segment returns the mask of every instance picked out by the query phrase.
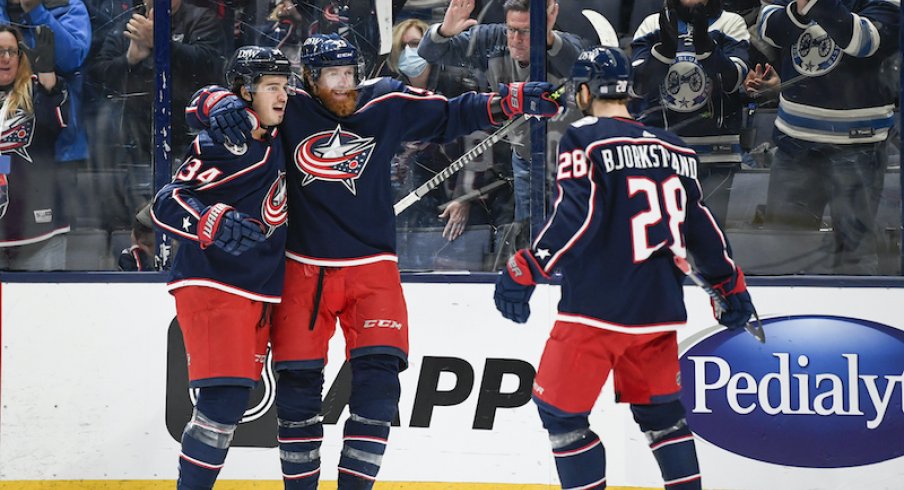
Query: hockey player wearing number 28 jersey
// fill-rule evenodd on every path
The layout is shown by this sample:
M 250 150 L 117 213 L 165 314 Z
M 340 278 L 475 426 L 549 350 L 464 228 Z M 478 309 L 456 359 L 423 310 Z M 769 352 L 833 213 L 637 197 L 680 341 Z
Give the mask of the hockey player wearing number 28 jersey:
M 692 254 L 699 269 L 725 296 L 730 308 L 719 320 L 730 328 L 740 327 L 748 321 L 752 308 L 741 270 L 730 258 L 728 244 L 712 215 L 701 200 L 701 190 L 696 178 L 698 158 L 678 137 L 662 129 L 647 127 L 630 119 L 626 106 L 630 80 L 630 61 L 618 48 L 593 48 L 582 53 L 571 72 L 577 104 L 588 116 L 573 123 L 561 140 L 558 153 L 557 190 L 553 213 L 530 249 L 523 249 L 510 258 L 497 283 L 495 301 L 502 315 L 519 323 L 529 319 L 528 301 L 535 284 L 558 268 L 562 274 L 562 294 L 557 318 L 543 353 L 533 387 L 533 396 L 550 439 L 562 488 L 605 489 L 605 447 L 589 426 L 588 416 L 610 372 L 614 371 L 616 399 L 630 404 L 635 420 L 647 436 L 669 490 L 701 489 L 701 484 L 693 437 L 687 426 L 680 400 L 680 377 L 675 329 L 687 321 L 682 291 L 683 275 L 674 264 L 674 258 Z
M 286 152 L 289 211 L 286 276 L 283 301 L 274 311 L 271 343 L 279 376 L 276 399 L 281 463 L 285 489 L 316 490 L 320 473 L 320 447 L 323 439 L 322 414 L 323 370 L 327 360 L 328 344 L 339 322 L 346 340 L 346 354 L 352 369 L 352 384 L 337 483 L 340 490 L 370 489 L 374 485 L 388 441 L 391 423 L 397 414 L 400 391 L 398 373 L 407 366 L 408 322 L 395 251 L 395 216 L 393 211 L 390 162 L 404 141 L 444 142 L 524 113 L 553 115 L 559 106 L 548 98 L 549 83 L 528 83 L 503 86 L 499 95 L 468 93 L 452 99 L 417 90 L 390 79 L 378 79 L 361 83 L 357 49 L 339 36 L 314 35 L 302 45 L 304 89 L 289 100 L 281 137 Z M 234 123 L 228 99 L 209 105 L 207 99 L 221 92 L 203 91 L 189 117 L 198 116 L 193 124 L 217 126 L 231 140 L 243 137 Z
M 175 297 L 178 320 L 186 346 L 190 386 L 198 389 L 198 401 L 183 434 L 177 486 L 179 490 L 211 489 L 228 452 L 229 444 L 248 403 L 251 389 L 259 379 L 267 353 L 272 305 L 279 302 L 283 287 L 287 212 L 284 161 L 275 126 L 282 121 L 288 98 L 288 84 L 291 71 L 289 60 L 275 48 L 247 47 L 237 50 L 227 67 L 226 80 L 243 97 L 239 103 L 250 107 L 257 123 L 251 139 L 239 145 L 217 143 L 203 130 L 190 146 L 190 153 L 170 183 L 157 193 L 151 215 L 158 228 L 180 240 L 168 288 Z

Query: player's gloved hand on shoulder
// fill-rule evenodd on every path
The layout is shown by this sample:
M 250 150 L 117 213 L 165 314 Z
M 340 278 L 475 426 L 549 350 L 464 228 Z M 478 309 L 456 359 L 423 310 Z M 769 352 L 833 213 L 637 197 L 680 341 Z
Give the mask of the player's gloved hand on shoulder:
M 677 13 L 671 9 L 663 7 L 659 14 L 660 41 L 655 47 L 657 53 L 666 58 L 673 59 L 677 53 L 678 38 Z
M 248 115 L 246 103 L 236 95 L 230 94 L 219 99 L 209 111 L 210 126 L 209 131 L 211 139 L 218 143 L 228 142 L 236 145 L 245 143 L 250 136 L 252 129 L 252 122 Z
M 266 240 L 266 236 L 262 230 L 262 225 L 248 216 L 223 203 L 218 203 L 207 208 L 200 218 L 198 225 L 198 235 L 201 248 L 204 249 L 213 244 L 232 255 L 237 256 Z
M 508 259 L 504 268 L 497 279 L 494 294 L 494 299 L 497 310 L 506 318 L 518 323 L 525 323 L 530 315 L 529 301 L 539 277 L 548 278 L 528 249 L 521 249 Z
M 549 117 L 555 116 L 558 112 L 560 106 L 557 100 L 551 99 L 551 93 L 554 88 L 549 82 L 516 82 L 508 84 L 499 84 L 500 101 L 503 112 L 509 120 L 522 114 Z
M 727 305 L 727 310 L 719 314 L 714 304 L 714 311 L 719 322 L 721 324 L 732 330 L 745 326 L 749 321 L 755 310 L 752 301 L 750 294 L 747 290 L 746 283 L 743 272 L 740 267 L 736 267 L 736 273 L 721 281 L 714 283 L 713 289 L 722 295 Z
M 693 31 L 693 42 L 696 54 L 705 54 L 713 51 L 715 45 L 709 33 L 709 21 L 705 6 L 702 4 L 697 4 L 691 10 L 691 15 Z

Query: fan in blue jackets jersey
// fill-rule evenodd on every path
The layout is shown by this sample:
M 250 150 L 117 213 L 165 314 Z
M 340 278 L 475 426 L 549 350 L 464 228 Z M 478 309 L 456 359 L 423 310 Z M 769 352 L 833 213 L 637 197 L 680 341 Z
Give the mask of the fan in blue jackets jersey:
M 280 455 L 286 489 L 317 489 L 320 470 L 320 448 L 323 436 L 321 399 L 328 344 L 338 321 L 346 339 L 346 350 L 353 373 L 349 409 L 339 467 L 338 489 L 371 489 L 378 474 L 400 395 L 398 373 L 407 366 L 408 320 L 397 264 L 390 164 L 395 153 L 405 141 L 444 142 L 524 113 L 553 115 L 559 106 L 548 98 L 549 83 L 503 84 L 499 95 L 468 93 L 449 99 L 384 78 L 361 82 L 362 65 L 356 47 L 335 35 L 316 35 L 307 39 L 301 48 L 304 88 L 288 101 L 281 139 L 286 153 L 289 208 L 289 230 L 284 300 L 274 311 L 271 344 L 279 375 L 276 398 Z M 211 129 L 233 142 L 240 140 L 246 119 L 227 99 L 210 101 L 224 93 L 220 88 L 202 91 L 187 112 L 190 124 Z
M 227 66 L 226 80 L 241 97 L 233 102 L 248 109 L 254 123 L 253 137 L 242 143 L 218 143 L 202 130 L 190 147 L 189 154 L 171 182 L 156 194 L 151 215 L 158 228 L 180 240 L 168 288 L 175 296 L 178 320 L 185 342 L 191 386 L 199 389 L 195 410 L 183 433 L 177 488 L 181 490 L 211 489 L 225 460 L 231 438 L 246 409 L 251 389 L 259 379 L 267 353 L 272 305 L 279 302 L 283 289 L 287 210 L 287 198 L 283 150 L 274 127 L 282 121 L 286 109 L 291 72 L 289 60 L 276 49 L 250 46 L 238 49 Z
M 724 220 L 733 173 L 740 168 L 741 156 L 740 135 L 743 101 L 740 87 L 747 74 L 749 39 L 746 23 L 740 15 L 723 10 L 721 0 L 666 0 L 661 11 L 645 18 L 636 31 L 632 44 L 632 56 L 635 69 L 635 91 L 643 97 L 641 107 L 645 124 L 674 130 L 695 150 L 702 165 L 698 176 L 709 204 L 720 220 Z
M 495 301 L 504 317 L 524 323 L 530 314 L 528 302 L 536 281 L 548 278 L 557 267 L 562 273 L 562 293 L 557 319 L 545 348 L 535 380 L 533 396 L 550 437 L 562 488 L 605 489 L 605 447 L 589 426 L 588 416 L 610 371 L 614 371 L 616 398 L 630 405 L 636 421 L 647 436 L 668 489 L 701 489 L 693 437 L 687 426 L 679 397 L 680 380 L 675 329 L 687 321 L 682 290 L 683 275 L 674 264 L 674 258 L 692 254 L 698 267 L 726 296 L 732 308 L 719 320 L 733 329 L 746 323 L 752 308 L 740 268 L 731 260 L 727 240 L 703 202 L 696 177 L 699 162 L 695 153 L 678 137 L 663 129 L 648 127 L 631 119 L 626 106 L 631 74 L 629 58 L 618 48 L 593 48 L 582 53 L 572 71 L 576 103 L 588 116 L 572 124 L 561 140 L 558 153 L 557 194 L 552 214 L 530 249 L 523 249 L 510 258 L 497 283 Z
M 827 204 L 830 211 L 835 241 L 832 271 L 839 274 L 878 274 L 876 217 L 887 163 L 887 138 L 895 120 L 894 109 L 897 98 L 899 70 L 893 66 L 895 59 L 900 62 L 900 2 L 896 0 L 779 0 L 761 9 L 758 30 L 764 41 L 782 50 L 782 78 L 798 77 L 798 81 L 782 89 L 773 135 L 778 149 L 771 168 L 766 214 L 767 223 L 772 226 L 816 230 L 823 226 L 823 214 Z

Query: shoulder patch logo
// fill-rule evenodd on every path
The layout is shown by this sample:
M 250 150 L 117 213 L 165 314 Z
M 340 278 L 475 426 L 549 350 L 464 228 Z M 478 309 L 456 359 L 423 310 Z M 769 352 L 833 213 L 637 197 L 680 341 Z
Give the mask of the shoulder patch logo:
M 246 144 L 242 143 L 243 144 L 231 144 L 228 140 L 224 143 L 224 147 L 231 153 L 237 156 L 240 156 L 246 153 L 248 148 Z
M 342 130 L 340 124 L 334 130 L 319 132 L 305 139 L 299 143 L 294 152 L 294 159 L 296 167 L 305 175 L 302 181 L 303 186 L 307 185 L 316 180 L 341 182 L 352 194 L 356 194 L 356 186 L 355 182 L 362 174 L 370 158 L 375 146 L 374 138 L 363 138 L 353 133 Z

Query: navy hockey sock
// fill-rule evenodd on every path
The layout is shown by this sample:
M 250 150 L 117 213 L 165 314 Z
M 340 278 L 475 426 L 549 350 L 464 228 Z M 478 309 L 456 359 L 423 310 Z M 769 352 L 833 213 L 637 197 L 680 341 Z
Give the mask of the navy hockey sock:
M 398 357 L 387 355 L 371 355 L 352 359 L 352 391 L 349 403 L 350 415 L 345 424 L 342 454 L 339 461 L 338 490 L 370 490 L 373 486 L 382 463 L 382 459 L 385 452 L 392 421 L 397 413 L 400 394 L 400 386 L 398 378 L 400 363 Z
M 278 438 L 284 485 L 285 490 L 317 490 L 320 473 L 320 452 L 323 436 L 321 392 L 323 383 L 323 370 L 294 370 L 280 372 L 277 387 Z
M 207 490 L 212 488 L 223 465 L 234 433 L 247 405 L 250 394 L 250 388 L 236 386 L 218 386 L 214 387 L 204 387 L 199 390 L 198 401 L 191 419 L 186 426 L 182 436 L 182 449 L 179 461 L 179 477 L 177 483 L 177 490 Z
M 391 422 L 365 418 L 352 412 L 345 424 L 344 430 L 343 447 L 339 463 L 338 488 L 344 490 L 367 490 L 372 489 L 380 468 L 388 440 Z
M 702 490 L 702 484 L 693 436 L 686 422 L 683 406 L 677 401 L 659 405 L 631 405 L 634 417 L 647 437 L 650 447 L 659 466 L 667 490 Z
M 598 436 L 589 427 L 588 414 L 573 414 L 564 412 L 535 398 L 544 427 L 548 431 L 558 474 L 563 489 L 597 490 L 606 488 L 605 465 L 606 465 L 605 448 Z

